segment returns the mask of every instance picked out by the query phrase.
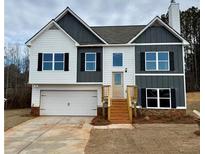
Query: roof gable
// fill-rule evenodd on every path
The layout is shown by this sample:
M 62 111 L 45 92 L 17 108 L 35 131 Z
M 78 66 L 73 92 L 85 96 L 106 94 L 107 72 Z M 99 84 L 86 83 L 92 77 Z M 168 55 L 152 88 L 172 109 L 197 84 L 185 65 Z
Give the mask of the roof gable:
M 55 21 L 71 36 L 80 44 L 84 45 L 85 44 L 107 44 L 107 42 L 105 41 L 89 27 L 84 21 L 73 12 L 70 8 L 66 8 L 60 15 L 55 18 Z
M 77 42 L 68 34 L 53 20 L 50 21 L 50 22 L 41 29 L 32 37 L 26 42 L 24 43 L 29 46 L 32 44 L 32 40 L 33 41 L 39 37 L 44 31 L 49 30 L 60 30 L 67 36 L 77 45 L 79 45 L 79 43 Z
M 181 42 L 183 41 L 179 39 L 179 38 L 174 35 L 163 26 L 157 21 L 155 21 L 152 25 L 145 30 L 142 34 L 133 41 L 133 43 L 168 43 Z
M 137 35 L 131 39 L 128 43 L 140 43 L 145 40 L 149 42 L 150 43 L 165 43 L 162 41 L 166 41 L 166 43 L 172 43 L 173 41 L 182 42 L 184 44 L 189 44 L 180 34 L 176 32 L 173 28 L 166 24 L 157 16 L 143 29 Z M 152 34 L 153 30 L 150 29 L 158 29 L 154 32 L 156 32 L 156 34 Z M 164 34 L 164 36 L 160 36 L 163 32 Z M 157 37 L 162 37 L 158 39 L 155 38 Z M 160 42 L 153 42 L 151 41 L 156 41 L 155 40 Z M 150 38 L 146 40 L 149 36 Z M 144 42 L 142 43 L 146 43 L 148 42 Z M 161 40 L 162 42 L 158 41 Z M 140 38 L 139 39 L 139 40 L 136 39 Z M 165 38 L 165 40 L 162 39 Z M 152 38 L 153 36 L 154 38 Z

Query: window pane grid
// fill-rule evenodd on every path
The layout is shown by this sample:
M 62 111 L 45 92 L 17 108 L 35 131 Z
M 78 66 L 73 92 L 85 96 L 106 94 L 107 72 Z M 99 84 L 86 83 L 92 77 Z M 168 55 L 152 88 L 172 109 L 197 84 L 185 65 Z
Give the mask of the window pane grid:
M 147 107 L 150 108 L 170 108 L 171 106 L 171 102 L 170 89 L 162 89 L 158 88 L 154 89 L 150 88 L 152 89 L 147 88 L 146 91 L 146 99 Z M 149 91 L 157 91 L 157 97 L 149 97 L 147 96 L 148 92 Z M 166 97 L 160 97 L 160 92 L 163 92 L 161 91 L 168 92 L 168 96 Z
M 42 60 L 43 66 L 43 70 L 64 70 L 64 53 L 43 53 L 43 62 Z
M 96 71 L 96 53 L 85 53 L 85 71 Z
M 164 51 L 161 51 L 157 52 L 145 52 L 146 56 L 145 57 L 145 66 L 147 67 L 145 67 L 147 71 L 168 71 L 169 69 L 169 52 Z

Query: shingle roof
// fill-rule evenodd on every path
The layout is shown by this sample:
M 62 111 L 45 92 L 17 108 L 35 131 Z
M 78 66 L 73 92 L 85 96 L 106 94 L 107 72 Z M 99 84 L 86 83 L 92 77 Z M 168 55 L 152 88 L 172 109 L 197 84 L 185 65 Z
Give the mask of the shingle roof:
M 95 32 L 107 42 L 110 44 L 122 44 L 127 43 L 141 31 L 146 25 L 131 25 L 127 26 L 101 26 L 91 27 Z

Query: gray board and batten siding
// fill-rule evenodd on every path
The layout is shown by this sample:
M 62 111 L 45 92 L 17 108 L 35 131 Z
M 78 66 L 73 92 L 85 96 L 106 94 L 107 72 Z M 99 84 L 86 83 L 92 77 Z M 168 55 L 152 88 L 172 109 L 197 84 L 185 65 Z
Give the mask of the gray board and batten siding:
M 169 74 L 178 73 L 183 73 L 183 56 L 182 45 L 148 45 L 144 46 L 135 46 L 135 72 L 138 73 L 156 73 L 154 74 L 165 73 Z M 144 55 L 146 51 L 169 51 L 170 55 L 170 68 L 171 66 L 173 67 L 169 69 L 171 70 L 169 71 L 145 71 L 145 67 L 144 65 L 144 69 L 142 66 L 143 64 L 145 65 L 145 57 Z M 143 58 L 142 56 L 143 54 Z
M 78 47 L 77 60 L 77 82 L 102 82 L 103 62 L 103 51 L 102 47 Z M 87 52 L 95 52 L 96 54 L 96 71 L 85 71 L 85 53 Z
M 96 36 L 84 25 L 76 18 L 69 12 L 67 12 L 62 18 L 57 21 L 57 22 L 61 27 L 63 29 L 77 42 L 82 45 L 91 44 L 105 44 Z
M 132 43 L 166 43 L 170 42 L 168 43 L 179 42 L 183 42 L 180 39 L 175 36 L 164 27 L 158 24 L 154 24 L 156 25 L 153 25 L 145 30 L 140 36 L 135 39 Z
M 141 91 L 141 89 L 150 88 L 170 88 L 175 90 L 175 93 L 176 107 L 184 107 L 185 105 L 184 85 L 184 77 L 182 76 L 136 76 L 135 78 L 135 82 L 137 86 L 138 86 Z M 141 100 L 138 102 L 142 103 Z M 142 98 L 142 96 L 139 97 Z

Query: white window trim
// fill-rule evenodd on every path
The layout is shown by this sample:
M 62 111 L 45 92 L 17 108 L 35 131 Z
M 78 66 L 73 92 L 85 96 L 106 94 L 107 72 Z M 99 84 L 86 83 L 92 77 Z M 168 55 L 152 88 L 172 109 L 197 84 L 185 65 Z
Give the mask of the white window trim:
M 118 68 L 119 67 L 123 67 L 123 62 L 124 64 L 123 59 L 123 53 L 121 52 L 114 52 L 113 54 L 112 52 L 112 66 Z M 115 66 L 113 65 L 114 63 L 114 54 L 122 54 L 122 65 L 120 66 Z
M 96 71 L 96 52 L 89 52 L 85 53 L 85 71 L 92 72 Z M 87 65 L 87 62 L 94 62 L 95 65 L 93 66 L 95 66 L 94 69 L 95 70 L 87 70 L 87 66 L 86 68 Z M 94 54 L 95 56 L 95 61 L 87 61 L 86 58 L 88 54 Z
M 155 51 L 157 52 L 153 51 L 146 51 L 145 54 L 145 71 L 170 71 L 170 60 L 169 51 Z M 156 69 L 147 69 L 147 60 L 146 59 L 147 53 L 156 53 L 156 60 L 148 60 L 148 62 L 156 62 Z M 168 60 L 159 60 L 158 57 L 159 52 L 160 53 L 168 53 Z M 159 62 L 168 62 L 168 69 L 159 69 Z
M 146 108 L 151 109 L 171 109 L 171 88 L 146 88 Z M 147 97 L 147 96 L 147 90 L 151 89 L 157 90 L 157 96 L 158 97 L 153 97 L 155 99 L 157 98 L 157 107 L 148 107 Z M 169 102 L 170 106 L 168 107 L 160 107 L 160 98 L 159 91 L 164 89 L 168 89 L 169 91 L 170 98 L 169 96 L 169 98 L 165 98 L 165 99 L 169 99 L 170 101 Z M 149 98 L 151 98 L 153 98 L 152 97 L 148 97 Z M 161 98 L 163 98 L 162 96 Z
M 65 53 L 60 52 L 56 53 L 58 52 L 54 53 L 49 53 L 45 52 L 43 53 L 42 54 L 42 71 L 64 71 L 64 63 L 65 59 L 64 55 Z M 54 64 L 55 66 L 55 54 L 63 54 L 63 61 L 56 61 L 59 62 L 63 62 L 63 69 L 61 70 L 55 70 Z M 44 62 L 52 62 L 52 69 L 50 70 L 44 70 Z M 44 54 L 52 54 L 52 61 L 44 61 Z

